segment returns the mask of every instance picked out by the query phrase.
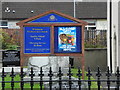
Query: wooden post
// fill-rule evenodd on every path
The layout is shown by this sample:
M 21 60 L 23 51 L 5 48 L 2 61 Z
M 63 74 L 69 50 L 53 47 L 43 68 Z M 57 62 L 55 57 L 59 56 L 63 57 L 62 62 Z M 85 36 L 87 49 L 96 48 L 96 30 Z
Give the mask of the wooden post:
M 51 55 L 54 55 L 54 44 L 53 46 L 54 42 L 54 26 L 52 24 L 51 29 Z
M 24 50 L 23 52 L 24 44 L 23 40 L 24 34 L 24 30 L 22 25 L 20 25 L 20 66 L 23 67 L 24 59 Z
M 83 55 L 81 60 L 82 66 L 82 78 L 84 81 L 85 73 L 85 67 L 84 60 L 85 62 L 84 57 L 84 55 Z

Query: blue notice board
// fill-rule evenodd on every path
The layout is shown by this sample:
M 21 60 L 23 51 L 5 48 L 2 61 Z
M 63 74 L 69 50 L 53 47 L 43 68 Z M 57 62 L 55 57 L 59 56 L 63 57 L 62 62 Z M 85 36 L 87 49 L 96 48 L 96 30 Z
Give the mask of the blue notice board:
M 29 53 L 34 54 L 41 54 L 39 53 L 44 54 L 50 53 L 50 27 L 24 27 L 24 53 L 27 54 L 31 54 Z
M 55 32 L 54 33 L 55 37 L 54 42 L 55 40 L 54 45 L 55 45 L 54 52 L 57 53 L 82 53 L 82 36 L 81 31 L 82 33 L 81 28 L 81 26 L 69 26 L 71 27 L 67 26 L 63 27 L 62 26 L 60 27 L 55 27 Z
M 50 14 L 46 15 L 42 17 L 36 19 L 29 22 L 27 23 L 78 23 L 74 21 L 61 16 L 53 13 Z

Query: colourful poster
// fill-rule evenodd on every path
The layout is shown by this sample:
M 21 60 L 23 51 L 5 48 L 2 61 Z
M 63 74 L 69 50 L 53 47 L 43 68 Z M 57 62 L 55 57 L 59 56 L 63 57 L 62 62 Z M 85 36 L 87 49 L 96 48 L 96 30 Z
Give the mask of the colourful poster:
M 55 36 L 54 41 L 54 52 L 57 53 L 82 53 L 82 39 L 81 35 L 82 37 L 81 32 L 81 26 L 63 26 L 65 27 L 61 26 L 58 26 L 54 27 L 54 38 Z
M 58 50 L 61 51 L 72 51 L 72 52 L 76 51 L 76 27 L 58 27 Z

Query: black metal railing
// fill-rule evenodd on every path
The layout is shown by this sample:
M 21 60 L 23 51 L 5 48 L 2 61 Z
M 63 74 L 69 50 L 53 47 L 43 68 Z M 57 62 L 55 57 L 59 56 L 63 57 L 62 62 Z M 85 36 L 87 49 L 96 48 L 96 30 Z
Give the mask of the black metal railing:
M 106 48 L 107 46 L 107 30 L 100 30 L 95 29 L 91 30 L 86 30 L 85 29 L 84 34 L 85 38 L 84 36 L 85 41 L 84 39 L 85 43 L 85 48 Z
M 95 90 L 101 90 L 102 88 L 106 88 L 107 90 L 111 90 L 111 87 L 114 90 L 119 90 L 120 86 L 120 71 L 118 66 L 117 69 L 115 73 L 114 74 L 110 72 L 109 67 L 107 69 L 106 73 L 103 73 L 101 72 L 99 67 L 97 68 L 97 72 L 95 73 L 91 72 L 90 68 L 88 66 L 88 69 L 85 74 L 84 79 L 82 79 L 82 73 L 80 68 L 76 69 L 77 71 L 78 72 L 74 72 L 73 69 L 69 68 L 67 73 L 65 75 L 62 71 L 61 67 L 59 67 L 57 74 L 52 72 L 52 68 L 50 66 L 50 69 L 48 73 L 44 73 L 41 67 L 37 76 L 37 80 L 34 80 L 34 77 L 36 77 L 35 73 L 33 68 L 30 69 L 28 76 L 26 75 L 26 71 L 22 70 L 25 68 L 20 68 L 21 71 L 19 73 L 14 72 L 14 68 L 12 68 L 11 72 L 7 73 L 6 74 L 4 67 L 2 70 L 1 77 L 2 81 L 0 81 L 2 88 L 2 90 L 5 90 L 7 85 L 10 84 L 10 87 L 7 87 L 7 89 L 17 90 L 15 88 L 15 84 L 18 83 L 19 83 L 19 87 L 17 86 L 20 90 L 24 90 L 25 89 L 24 87 L 26 83 L 29 83 L 30 85 L 29 89 L 34 90 L 34 85 L 37 84 L 40 86 L 36 88 L 42 90 L 46 89 L 44 90 L 63 90 L 65 89 L 70 90 L 82 90 L 84 88 L 88 90 L 92 90 L 90 89 L 95 88 Z M 19 75 L 20 79 L 19 80 L 15 80 L 16 75 Z M 30 77 L 29 80 L 25 80 L 25 76 Z M 66 83 L 67 81 L 66 87 L 63 87 L 63 84 Z M 12 80 L 6 80 L 6 78 L 8 79 L 9 76 L 11 79 Z M 44 75 L 47 75 L 47 79 L 43 78 L 46 76 Z M 92 85 L 94 81 L 94 85 L 96 85 L 97 86 L 92 86 Z M 45 87 L 45 85 L 47 82 L 47 87 Z M 55 76 L 57 79 L 52 78 Z M 77 85 L 75 84 L 74 82 L 78 83 L 77 84 Z M 55 87 L 54 83 L 55 84 L 56 82 L 56 87 Z M 102 75 L 106 75 L 104 76 L 102 78 Z M 62 78 L 65 76 L 67 78 Z M 75 85 L 77 86 L 73 87 Z M 74 80 L 73 78 L 74 76 Z

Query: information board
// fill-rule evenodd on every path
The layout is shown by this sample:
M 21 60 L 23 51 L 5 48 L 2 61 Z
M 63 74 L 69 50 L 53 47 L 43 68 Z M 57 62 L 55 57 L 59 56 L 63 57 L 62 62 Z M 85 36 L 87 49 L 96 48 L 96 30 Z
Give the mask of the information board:
M 12 66 L 20 66 L 20 51 L 14 50 L 6 50 L 8 51 L 3 51 L 2 53 L 2 57 L 3 67 Z
M 82 27 L 78 26 L 79 27 L 73 26 L 68 27 L 70 26 L 62 27 L 58 27 L 60 26 L 56 27 L 55 28 L 55 32 L 54 30 L 55 34 L 54 33 L 55 37 L 55 41 L 54 43 L 55 45 L 54 52 L 57 53 L 81 53 L 82 51 L 82 47 L 81 43 L 82 39 L 81 41 L 82 37 L 81 32 L 81 28 Z
M 24 53 L 27 54 L 27 53 L 29 54 L 32 53 L 30 54 L 35 54 L 46 53 L 44 54 L 50 53 L 50 27 L 24 27 Z

